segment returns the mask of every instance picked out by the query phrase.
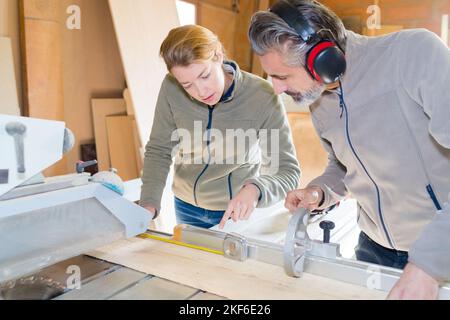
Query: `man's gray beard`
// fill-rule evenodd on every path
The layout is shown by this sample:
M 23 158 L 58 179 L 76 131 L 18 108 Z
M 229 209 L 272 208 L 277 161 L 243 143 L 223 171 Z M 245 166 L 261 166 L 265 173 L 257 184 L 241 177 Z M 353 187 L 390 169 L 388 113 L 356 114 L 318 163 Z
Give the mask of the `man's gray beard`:
M 326 90 L 326 85 L 321 84 L 317 83 L 314 87 L 307 91 L 308 92 L 303 93 L 297 92 L 299 93 L 291 92 L 287 91 L 286 94 L 292 97 L 295 102 L 301 107 L 308 107 L 318 100 Z

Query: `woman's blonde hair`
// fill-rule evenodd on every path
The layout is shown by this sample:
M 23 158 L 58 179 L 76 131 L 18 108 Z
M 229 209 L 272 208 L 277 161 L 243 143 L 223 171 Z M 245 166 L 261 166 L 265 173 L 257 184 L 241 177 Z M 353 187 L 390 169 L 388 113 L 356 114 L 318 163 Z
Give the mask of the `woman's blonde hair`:
M 160 54 L 164 60 L 169 71 L 176 66 L 187 66 L 197 61 L 206 60 L 210 60 L 219 53 L 225 54 L 223 46 L 217 36 L 213 32 L 208 29 L 198 25 L 185 25 L 171 30 L 166 38 L 163 42 L 160 49 Z

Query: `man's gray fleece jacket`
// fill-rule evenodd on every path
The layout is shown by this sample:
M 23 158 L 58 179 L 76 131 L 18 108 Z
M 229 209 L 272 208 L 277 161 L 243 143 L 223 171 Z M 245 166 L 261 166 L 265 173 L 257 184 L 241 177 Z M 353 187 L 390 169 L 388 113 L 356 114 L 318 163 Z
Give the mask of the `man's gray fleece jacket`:
M 358 222 L 361 229 L 373 240 L 385 247 L 409 252 L 409 260 L 441 282 L 450 280 L 450 206 L 449 202 L 450 184 L 450 51 L 436 35 L 423 29 L 403 31 L 382 37 L 371 38 L 348 32 L 346 52 L 348 68 L 343 80 L 343 100 L 339 95 L 339 90 L 325 93 L 321 99 L 310 107 L 314 124 L 329 154 L 329 163 L 324 174 L 311 182 L 309 186 L 320 186 L 325 192 L 325 200 L 320 209 L 328 207 L 349 195 L 358 200 Z

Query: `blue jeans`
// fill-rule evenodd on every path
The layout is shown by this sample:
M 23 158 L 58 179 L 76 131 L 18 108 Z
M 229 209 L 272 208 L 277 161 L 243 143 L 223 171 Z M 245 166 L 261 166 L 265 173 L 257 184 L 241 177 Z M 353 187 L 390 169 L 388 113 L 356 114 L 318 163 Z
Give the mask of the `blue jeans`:
M 392 249 L 386 248 L 380 245 L 371 239 L 363 232 L 361 232 L 359 238 L 358 244 L 355 249 L 357 260 L 389 267 L 393 268 L 402 269 L 405 267 L 408 262 L 408 252 L 403 251 L 399 251 Z
M 225 211 L 215 211 L 209 210 L 194 206 L 179 199 L 175 197 L 175 208 L 177 223 L 180 224 L 186 224 L 194 226 L 208 229 L 220 223 Z

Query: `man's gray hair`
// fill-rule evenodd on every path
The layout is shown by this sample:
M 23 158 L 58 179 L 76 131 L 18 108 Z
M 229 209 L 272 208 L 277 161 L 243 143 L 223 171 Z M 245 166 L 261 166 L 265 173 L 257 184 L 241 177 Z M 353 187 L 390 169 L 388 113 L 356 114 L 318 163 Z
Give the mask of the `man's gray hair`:
M 290 66 L 297 67 L 301 66 L 304 67 L 306 54 L 313 47 L 309 44 L 306 44 L 299 36 L 296 31 L 277 15 L 268 11 L 259 11 L 252 18 L 249 33 L 249 39 L 256 54 L 261 56 L 267 54 L 270 50 L 275 50 L 283 54 L 285 58 L 285 63 Z M 315 29 L 325 33 L 329 31 L 340 48 L 345 51 L 346 41 L 346 37 L 345 28 L 342 22 L 335 13 L 325 6 L 314 0 L 286 0 L 296 8 Z

